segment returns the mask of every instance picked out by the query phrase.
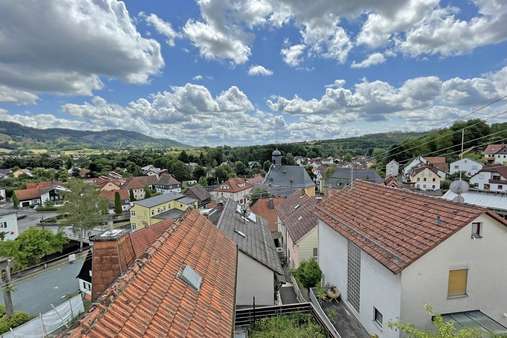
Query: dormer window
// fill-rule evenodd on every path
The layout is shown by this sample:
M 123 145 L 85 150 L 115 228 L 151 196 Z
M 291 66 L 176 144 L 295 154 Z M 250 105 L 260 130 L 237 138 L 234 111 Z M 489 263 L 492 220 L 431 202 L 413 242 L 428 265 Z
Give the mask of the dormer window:
M 482 223 L 478 222 L 474 222 L 473 224 L 472 222 L 472 239 L 477 239 L 482 238 Z

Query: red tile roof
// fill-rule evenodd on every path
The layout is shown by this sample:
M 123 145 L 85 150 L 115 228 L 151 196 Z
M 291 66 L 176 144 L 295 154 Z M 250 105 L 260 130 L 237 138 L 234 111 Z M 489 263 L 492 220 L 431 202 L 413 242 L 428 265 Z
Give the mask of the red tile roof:
M 287 197 L 287 199 L 277 208 L 280 219 L 286 227 L 289 235 L 294 243 L 298 241 L 317 225 L 317 217 L 315 213 L 315 208 L 317 204 L 317 200 L 315 197 L 311 197 L 305 194 L 301 191 L 296 191 Z
M 154 224 L 149 227 L 143 228 L 134 232 L 130 233 L 130 238 L 136 257 L 139 258 L 143 255 L 147 248 L 148 248 L 166 231 L 173 225 L 173 220 L 165 220 Z
M 446 158 L 444 157 L 424 157 L 428 162 L 438 169 L 444 172 L 447 172 L 448 170 L 448 166 L 446 162 Z
M 124 201 L 129 199 L 129 191 L 124 189 L 120 189 L 122 190 L 102 191 L 100 191 L 99 195 L 109 201 L 114 203 L 115 199 L 115 194 L 118 192 L 120 194 L 120 198 L 123 202 Z
M 173 185 L 178 185 L 182 184 L 171 175 L 167 173 L 162 173 L 156 182 L 155 184 L 160 185 L 168 186 Z
M 250 208 L 253 213 L 263 218 L 268 222 L 268 226 L 271 232 L 278 232 L 278 227 L 277 223 L 278 213 L 276 208 L 280 206 L 285 199 L 280 197 L 276 197 L 274 198 L 261 198 L 256 201 Z
M 493 155 L 495 154 L 504 148 L 505 144 L 490 144 L 485 148 L 484 153 L 488 155 Z
M 331 196 L 316 207 L 319 218 L 341 235 L 351 241 L 394 273 L 398 273 L 456 232 L 464 227 L 481 214 L 487 214 L 505 225 L 507 222 L 495 213 L 486 209 L 470 205 L 452 202 L 382 185 L 357 180 L 352 188 L 342 190 Z
M 486 166 L 482 168 L 479 172 L 492 172 L 500 174 L 502 177 L 507 178 L 507 166 L 498 165 L 495 165 L 491 166 Z
M 433 165 L 429 164 L 431 165 L 422 165 L 415 168 L 413 170 L 411 174 L 412 177 L 427 169 L 431 171 L 435 174 L 438 175 L 438 168 L 437 168 Z
M 248 183 L 244 178 L 231 178 L 226 181 L 218 186 L 214 191 L 221 192 L 227 192 L 234 193 L 249 189 L 253 187 L 252 184 Z M 224 186 L 226 186 L 229 188 L 224 188 Z
M 155 184 L 157 180 L 156 176 L 136 176 L 128 179 L 127 182 L 121 187 L 124 189 L 130 190 L 131 189 L 141 189 L 151 185 Z
M 232 337 L 234 321 L 237 254 L 236 245 L 204 217 L 196 211 L 189 211 L 184 218 L 165 231 L 127 273 L 121 277 L 99 298 L 98 302 L 80 322 L 80 326 L 69 333 L 73 337 Z M 185 265 L 189 265 L 202 276 L 202 285 L 198 292 L 177 276 Z
M 41 197 L 42 193 L 53 186 L 62 185 L 60 182 L 54 181 L 44 181 L 46 182 L 28 183 L 26 185 L 26 189 L 15 190 L 16 197 L 21 201 L 28 200 L 37 199 Z

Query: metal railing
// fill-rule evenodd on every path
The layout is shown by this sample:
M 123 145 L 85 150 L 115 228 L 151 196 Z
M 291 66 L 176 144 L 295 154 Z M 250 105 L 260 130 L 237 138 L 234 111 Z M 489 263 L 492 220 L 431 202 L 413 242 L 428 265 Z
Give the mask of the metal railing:
M 322 319 L 328 329 L 328 330 L 333 331 L 336 336 L 334 337 L 340 337 L 339 333 L 338 332 L 322 308 L 314 292 L 313 288 L 309 288 L 309 295 L 310 301 L 314 308 Z
M 308 301 L 304 296 L 302 293 L 300 288 L 297 282 L 292 274 L 290 274 L 290 280 L 292 284 L 297 298 L 299 302 L 303 303 Z

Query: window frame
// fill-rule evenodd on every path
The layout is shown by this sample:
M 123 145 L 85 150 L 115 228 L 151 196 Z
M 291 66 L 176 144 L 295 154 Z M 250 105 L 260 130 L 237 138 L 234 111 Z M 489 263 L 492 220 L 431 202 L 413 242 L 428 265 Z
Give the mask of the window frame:
M 454 299 L 468 297 L 469 295 L 469 278 L 470 268 L 467 266 L 457 266 L 455 267 L 450 267 L 448 271 L 448 282 L 447 299 Z M 464 293 L 462 294 L 452 294 L 452 296 L 449 292 L 449 284 L 451 276 L 451 272 L 453 272 L 454 271 L 466 271 L 466 275 Z
M 380 312 L 374 305 L 373 310 L 373 320 L 376 324 L 382 328 L 383 328 L 383 316 L 382 312 Z
M 472 231 L 471 238 L 474 239 L 479 239 L 483 237 L 482 234 L 483 227 L 482 222 L 472 222 Z M 474 229 L 474 226 L 478 227 L 476 228 L 478 229 Z M 479 231 L 476 231 L 477 230 Z

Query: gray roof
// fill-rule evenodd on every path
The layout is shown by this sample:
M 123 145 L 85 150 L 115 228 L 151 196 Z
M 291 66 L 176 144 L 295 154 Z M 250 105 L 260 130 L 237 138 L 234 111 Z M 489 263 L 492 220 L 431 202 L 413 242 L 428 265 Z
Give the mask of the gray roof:
M 279 274 L 283 274 L 278 255 L 275 249 L 274 243 L 266 220 L 258 216 L 255 217 L 255 221 L 249 219 L 245 219 L 237 210 L 239 204 L 229 198 L 225 205 L 217 225 L 224 233 L 236 243 L 240 251 Z M 244 238 L 241 234 L 245 234 Z
M 181 210 L 174 208 L 173 209 L 169 209 L 169 210 L 151 217 L 157 219 L 162 219 L 164 220 L 168 219 L 175 220 L 179 219 L 185 212 Z
M 263 184 L 271 192 L 276 195 L 288 195 L 296 190 L 314 186 L 315 184 L 306 171 L 304 167 L 292 165 L 272 165 L 265 178 Z M 281 192 L 288 192 L 286 193 L 279 193 Z
M 331 176 L 325 179 L 325 187 L 342 187 L 350 185 L 351 179 L 351 175 L 353 174 L 354 181 L 358 179 L 374 183 L 383 183 L 383 179 L 373 170 L 369 169 L 353 169 L 349 168 L 337 167 Z
M 203 187 L 197 184 L 193 186 L 189 187 L 185 193 L 188 196 L 198 199 L 200 202 L 205 201 L 211 198 L 210 193 Z
M 192 204 L 197 201 L 197 200 L 193 198 L 188 196 L 185 196 L 183 197 L 179 199 L 178 198 L 178 202 L 182 202 L 180 203 L 188 205 Z
M 180 193 L 170 192 L 166 193 L 156 196 L 142 200 L 134 202 L 134 204 L 140 205 L 149 208 L 156 206 L 160 204 L 164 203 L 184 197 L 184 195 Z

